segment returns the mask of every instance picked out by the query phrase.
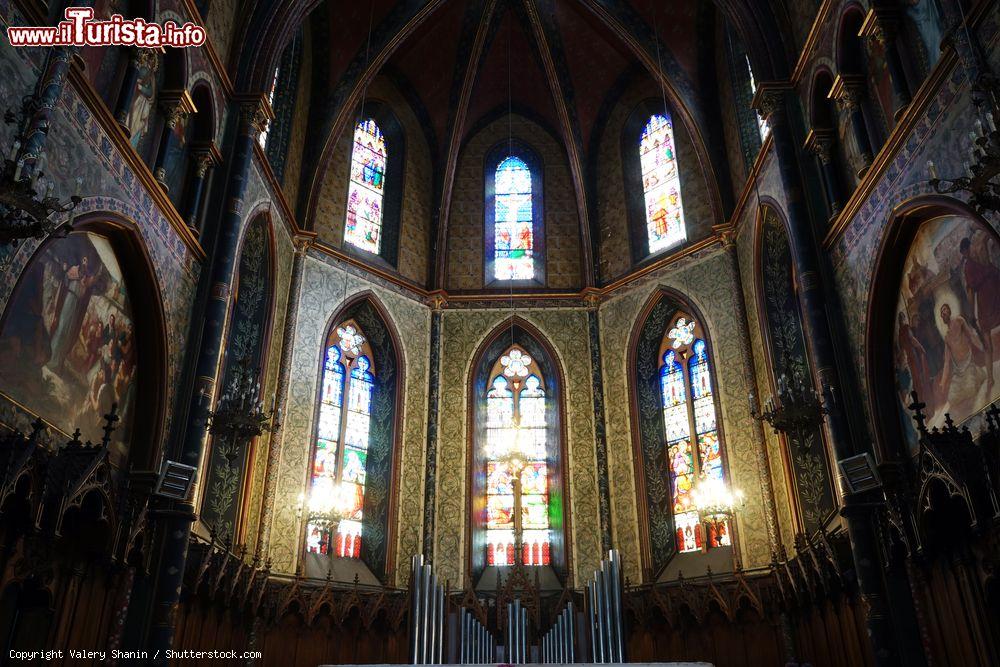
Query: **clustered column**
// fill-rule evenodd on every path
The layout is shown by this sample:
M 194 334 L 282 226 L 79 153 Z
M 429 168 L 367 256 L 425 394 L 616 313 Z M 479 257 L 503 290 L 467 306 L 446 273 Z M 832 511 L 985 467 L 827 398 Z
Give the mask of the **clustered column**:
M 175 454 L 180 462 L 197 468 L 202 458 L 206 442 L 206 424 L 216 387 L 224 343 L 223 338 L 244 212 L 244 200 L 254 147 L 267 116 L 264 95 L 254 95 L 241 100 L 239 127 L 235 143 L 226 197 L 227 207 L 221 220 L 211 266 L 205 272 L 209 280 L 209 294 L 202 313 L 192 321 L 201 323 L 200 346 L 195 353 L 195 384 L 189 402 L 181 451 Z M 166 665 L 165 651 L 172 647 L 176 614 L 187 556 L 191 526 L 196 516 L 193 504 L 189 501 L 172 502 L 156 511 L 162 519 L 164 540 L 159 564 L 150 640 L 153 649 L 159 650 L 160 657 L 154 664 Z
M 848 419 L 841 402 L 835 400 L 842 385 L 839 380 L 831 326 L 827 316 L 828 306 L 821 281 L 819 253 L 804 199 L 792 135 L 787 121 L 785 96 L 793 87 L 786 83 L 761 84 L 755 103 L 770 125 L 780 173 L 780 182 L 786 194 L 790 246 L 798 284 L 798 295 L 806 330 L 812 345 L 807 347 L 822 392 L 827 398 L 830 410 L 826 422 L 836 458 L 841 460 L 859 452 L 849 431 Z M 861 596 L 867 612 L 867 626 L 877 664 L 893 664 L 895 651 L 892 627 L 882 590 L 879 560 L 869 507 L 855 494 L 849 493 L 841 486 L 842 515 L 845 519 Z

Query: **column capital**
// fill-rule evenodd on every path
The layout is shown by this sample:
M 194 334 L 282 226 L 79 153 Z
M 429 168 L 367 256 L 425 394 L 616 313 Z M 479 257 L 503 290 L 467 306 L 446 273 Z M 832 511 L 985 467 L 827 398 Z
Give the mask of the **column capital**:
M 751 102 L 751 107 L 755 109 L 772 127 L 783 124 L 785 117 L 785 96 L 795 90 L 790 81 L 767 81 L 759 84 Z
M 159 96 L 159 107 L 166 117 L 166 125 L 171 130 L 175 129 L 178 123 L 188 115 L 197 111 L 192 98 L 187 90 L 163 90 Z
M 293 243 L 296 253 L 303 255 L 312 247 L 317 237 L 317 233 L 302 230 L 297 233 L 293 239 Z
M 864 77 L 858 74 L 842 74 L 837 75 L 827 97 L 834 100 L 844 109 L 852 111 L 858 109 L 863 96 L 865 84 Z
M 191 153 L 195 161 L 198 177 L 203 177 L 209 168 L 215 167 L 222 163 L 222 154 L 213 141 L 200 141 L 191 143 Z
M 901 19 L 900 12 L 891 8 L 873 7 L 868 10 L 857 35 L 871 42 L 884 45 L 890 42 L 895 38 Z
M 155 73 L 158 69 L 160 60 L 159 56 L 164 53 L 164 48 L 150 48 L 134 47 L 132 51 L 131 58 L 134 64 L 138 67 L 149 69 L 151 73 Z
M 830 164 L 832 159 L 832 150 L 835 140 L 835 134 L 833 130 L 829 128 L 813 128 L 809 130 L 803 146 L 806 150 L 816 155 L 824 165 Z
M 240 120 L 240 133 L 248 135 L 256 140 L 257 136 L 266 130 L 269 124 L 274 118 L 274 114 L 266 94 L 262 93 L 236 95 L 236 100 L 239 106 Z

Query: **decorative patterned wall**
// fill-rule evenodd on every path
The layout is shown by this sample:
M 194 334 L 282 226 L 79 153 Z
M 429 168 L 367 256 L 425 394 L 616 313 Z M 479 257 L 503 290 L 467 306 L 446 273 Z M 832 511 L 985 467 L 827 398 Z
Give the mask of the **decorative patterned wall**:
M 509 136 L 508 122 L 505 117 L 486 126 L 467 141 L 459 156 L 450 212 L 447 255 L 448 267 L 446 283 L 448 289 L 482 289 L 484 281 L 484 200 L 484 165 L 486 153 Z M 552 135 L 531 121 L 514 113 L 510 127 L 513 137 L 526 143 L 536 152 L 544 166 L 543 181 L 544 196 L 543 201 L 547 288 L 571 288 L 580 286 L 580 235 L 576 199 L 564 150 Z
M 435 568 L 437 575 L 459 586 L 469 567 L 466 561 L 468 533 L 467 463 L 469 452 L 467 412 L 469 376 L 475 352 L 490 333 L 510 316 L 510 310 L 447 310 L 443 318 L 443 346 L 440 376 L 442 385 L 436 484 Z M 582 309 L 532 309 L 518 311 L 518 315 L 536 327 L 555 350 L 558 364 L 564 376 L 566 454 L 564 473 L 568 474 L 572 533 L 572 565 L 575 582 L 583 582 L 600 564 L 600 533 L 593 420 L 593 401 L 590 378 L 591 373 L 586 311 Z
M 285 418 L 283 445 L 278 469 L 269 555 L 277 572 L 294 573 L 301 550 L 301 523 L 296 513 L 299 494 L 305 491 L 312 443 L 321 354 L 330 320 L 345 301 L 343 270 L 323 254 L 312 253 L 306 258 L 300 294 L 291 370 L 288 409 Z M 399 483 L 396 538 L 396 573 L 389 583 L 404 584 L 408 575 L 410 555 L 419 552 L 423 489 L 423 453 L 426 425 L 427 351 L 429 347 L 430 310 L 419 303 L 356 275 L 349 274 L 346 298 L 370 289 L 389 314 L 401 342 L 405 383 L 398 456 Z
M 713 342 L 721 413 L 730 478 L 747 495 L 747 506 L 740 515 L 737 527 L 743 567 L 763 566 L 770 560 L 761 483 L 766 470 L 749 412 L 747 397 L 752 381 L 749 371 L 752 360 L 744 357 L 734 295 L 737 281 L 725 250 L 712 247 L 660 270 L 611 298 L 601 306 L 601 345 L 604 356 L 605 386 L 613 518 L 615 543 L 622 553 L 626 575 L 633 581 L 641 581 L 637 503 L 629 404 L 628 373 L 628 341 L 642 307 L 659 287 L 670 287 L 687 296 L 706 320 L 705 325 Z
M 969 144 L 967 137 L 972 128 L 973 114 L 968 113 L 970 97 L 966 72 L 957 64 L 947 76 L 921 118 L 917 120 L 908 140 L 885 170 L 881 179 L 873 188 L 868 198 L 845 228 L 830 251 L 835 283 L 839 293 L 848 336 L 847 349 L 852 351 L 862 389 L 867 393 L 866 379 L 865 338 L 869 292 L 877 260 L 877 253 L 886 232 L 886 225 L 895 207 L 912 199 L 934 193 L 927 180 L 926 161 L 932 158 L 943 178 L 963 173 Z M 1000 34 L 1000 15 L 995 12 L 987 15 L 979 28 L 979 38 L 982 44 L 989 44 L 987 59 L 995 70 L 1000 64 L 1000 50 L 997 39 Z M 1000 229 L 1000 218 L 994 215 L 988 219 L 995 229 Z
M 77 208 L 77 213 L 112 212 L 129 219 L 149 254 L 155 279 L 163 299 L 167 345 L 167 405 L 172 407 L 187 337 L 191 306 L 200 269 L 197 259 L 171 227 L 167 220 L 81 98 L 68 81 L 55 111 L 47 145 L 49 160 L 47 171 L 57 184 L 56 194 L 64 196 L 69 193 L 63 184 L 72 184 L 77 176 L 83 177 L 82 191 L 90 194 Z M 6 40 L 0 40 L 0 99 L 16 100 L 32 91 L 45 55 L 45 50 L 13 49 Z M 6 247 L 0 250 L 0 313 L 4 309 L 20 274 L 39 245 L 37 241 L 27 241 L 12 249 Z M 25 26 L 29 23 L 10 5 L 0 3 L 0 13 L 8 23 Z M 0 129 L 0 141 L 7 146 L 12 140 L 12 126 L 4 124 Z M 165 432 L 169 432 L 169 415 Z
M 645 100 L 658 97 L 658 90 L 644 77 L 626 91 L 609 116 L 600 141 L 596 212 L 600 231 L 599 259 L 600 280 L 607 282 L 627 272 L 631 266 L 626 198 L 629 194 L 625 186 L 625 175 L 623 163 L 622 135 L 627 119 L 637 105 Z M 682 123 L 675 119 L 673 126 L 679 165 L 685 220 L 690 241 L 702 239 L 711 234 L 711 226 L 723 222 L 714 219 L 708 185 L 702 171 L 690 136 Z M 635 145 L 635 159 L 638 160 L 638 145 Z
M 283 336 L 287 311 L 294 250 L 287 229 L 284 225 L 275 225 L 275 258 L 274 295 L 275 309 L 271 325 L 270 348 L 267 353 L 267 366 L 264 376 L 262 395 L 267 397 L 275 394 L 280 369 L 280 360 L 285 342 Z M 270 434 L 266 433 L 257 441 L 250 464 L 251 468 L 250 489 L 248 495 L 246 528 L 245 533 L 247 544 L 255 545 L 260 529 L 260 519 L 263 488 L 271 439 Z

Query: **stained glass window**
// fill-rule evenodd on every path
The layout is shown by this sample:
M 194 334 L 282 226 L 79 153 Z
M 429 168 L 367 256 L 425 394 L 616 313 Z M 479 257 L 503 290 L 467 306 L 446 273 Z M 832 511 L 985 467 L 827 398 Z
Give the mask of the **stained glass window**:
M 759 111 L 753 110 L 757 120 L 758 129 L 761 141 L 763 142 L 770 130 L 768 121 L 760 115 Z M 755 96 L 757 89 L 755 79 L 748 55 L 744 54 L 744 58 L 746 63 L 747 72 L 751 91 L 751 96 Z
M 548 565 L 550 561 L 549 491 L 546 441 L 548 424 L 546 414 L 547 397 L 541 373 L 536 362 L 521 348 L 513 346 L 499 358 L 492 368 L 486 398 L 486 560 L 489 565 L 505 566 L 515 564 L 515 471 L 505 457 L 514 442 L 526 454 L 520 476 L 522 545 L 520 563 L 527 565 Z
M 334 328 L 327 343 L 321 385 L 319 412 L 308 501 L 307 552 L 356 558 L 360 555 L 363 509 L 372 397 L 374 392 L 374 372 L 371 353 L 364 335 L 354 322 L 350 321 Z
M 373 119 L 359 121 L 355 128 L 347 206 L 345 236 L 346 242 L 371 253 L 379 254 L 383 217 L 384 181 L 387 157 L 386 143 L 381 130 Z
M 677 548 L 681 552 L 690 552 L 731 544 L 728 523 L 724 517 L 701 515 L 693 501 L 693 490 L 697 484 L 707 481 L 724 482 L 724 477 L 709 354 L 700 325 L 688 315 L 681 314 L 674 317 L 661 346 L 661 396 L 671 488 Z
M 667 114 L 653 114 L 646 124 L 640 139 L 639 154 L 644 196 L 645 216 L 649 252 L 654 253 L 686 240 L 686 233 L 676 152 L 671 117 Z
M 500 162 L 496 169 L 494 183 L 494 279 L 499 280 L 529 280 L 534 278 L 533 198 L 531 173 L 527 164 L 519 157 L 512 155 Z
M 268 93 L 268 104 L 273 106 L 275 93 L 279 75 L 279 67 L 276 67 L 273 74 L 270 87 Z M 258 134 L 258 141 L 261 148 L 266 150 L 268 137 L 271 127 L 271 123 L 269 122 L 266 128 Z

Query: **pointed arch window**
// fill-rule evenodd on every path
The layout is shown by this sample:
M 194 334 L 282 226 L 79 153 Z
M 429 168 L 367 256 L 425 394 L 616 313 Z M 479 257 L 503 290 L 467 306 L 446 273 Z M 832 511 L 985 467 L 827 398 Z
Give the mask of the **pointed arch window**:
M 486 164 L 485 184 L 486 192 L 486 222 L 485 237 L 486 245 L 485 284 L 545 285 L 541 162 L 528 146 L 516 141 L 505 141 L 490 151 Z
M 677 551 L 683 553 L 731 545 L 729 526 L 724 518 L 701 515 L 694 503 L 693 490 L 698 483 L 724 483 L 724 474 L 709 351 L 699 323 L 687 313 L 679 312 L 671 321 L 660 347 L 660 389 L 670 481 L 672 510 Z
M 525 565 L 548 565 L 550 561 L 549 485 L 547 446 L 546 394 L 543 376 L 535 360 L 519 346 L 513 345 L 495 363 L 490 373 L 491 380 L 486 395 L 486 564 L 499 566 L 512 565 L 517 561 L 515 502 L 516 469 L 504 457 L 516 439 L 519 449 L 527 453 L 520 479 L 522 547 L 519 562 Z
M 347 204 L 345 235 L 346 242 L 362 250 L 375 254 L 380 253 L 383 221 L 383 198 L 388 152 L 382 130 L 372 117 L 358 122 L 355 128 L 351 160 L 350 181 Z
M 762 143 L 770 131 L 768 122 L 756 109 L 752 109 L 756 119 L 759 136 Z M 750 89 L 751 101 L 756 94 L 757 88 L 755 79 L 748 54 L 744 53 L 744 59 L 746 67 L 746 72 Z
M 534 245 L 532 211 L 532 190 L 531 173 L 526 163 L 518 156 L 511 154 L 498 165 L 495 176 L 494 221 L 494 279 L 499 280 L 529 280 L 534 277 L 533 254 Z
M 373 364 L 373 355 L 367 339 L 355 321 L 349 320 L 332 329 L 326 345 L 322 375 L 320 402 L 308 500 L 309 517 L 306 536 L 307 552 L 357 558 L 361 550 L 363 509 L 376 368 Z
M 681 188 L 673 129 L 672 119 L 668 111 L 651 115 L 643 128 L 638 147 L 645 209 L 646 235 L 650 254 L 672 247 L 687 239 L 681 192 Z
M 268 99 L 268 104 L 273 108 L 275 93 L 278 84 L 280 69 L 280 65 L 274 69 L 267 95 Z M 267 125 L 264 130 L 258 134 L 258 142 L 261 148 L 266 151 L 268 144 L 268 138 L 274 122 L 272 119 Z

